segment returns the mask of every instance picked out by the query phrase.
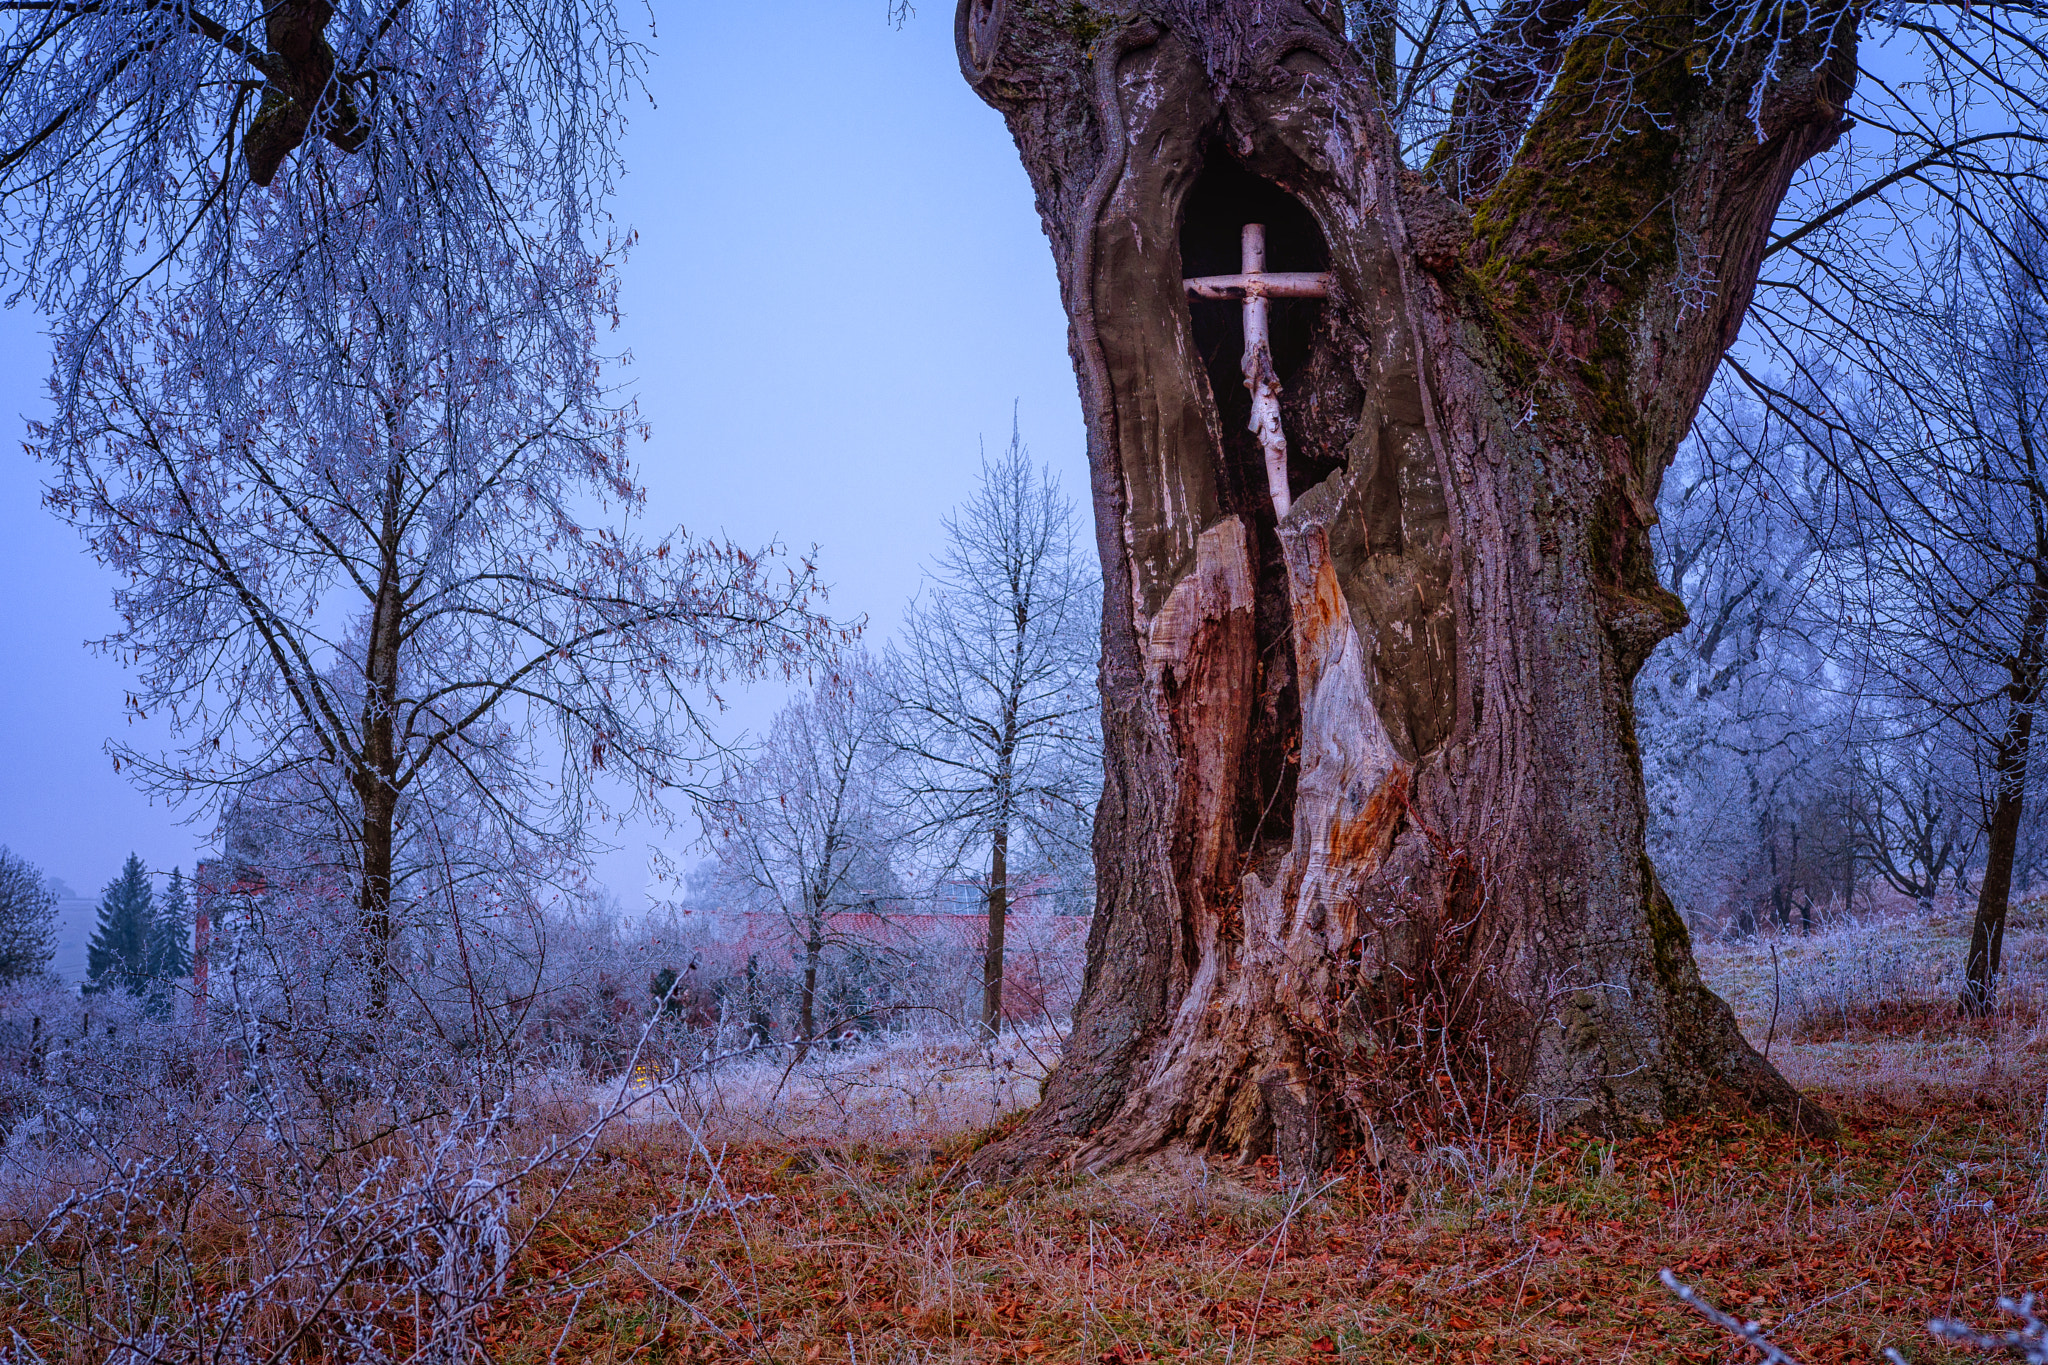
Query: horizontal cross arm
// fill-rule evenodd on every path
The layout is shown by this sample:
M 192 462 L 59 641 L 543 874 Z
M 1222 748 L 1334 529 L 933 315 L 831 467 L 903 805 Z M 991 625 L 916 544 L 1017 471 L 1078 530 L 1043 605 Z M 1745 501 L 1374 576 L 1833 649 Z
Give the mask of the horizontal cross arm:
M 1328 272 L 1263 272 L 1193 278 L 1183 281 L 1189 292 L 1200 298 L 1239 301 L 1249 298 L 1320 298 L 1328 295 L 1331 276 Z

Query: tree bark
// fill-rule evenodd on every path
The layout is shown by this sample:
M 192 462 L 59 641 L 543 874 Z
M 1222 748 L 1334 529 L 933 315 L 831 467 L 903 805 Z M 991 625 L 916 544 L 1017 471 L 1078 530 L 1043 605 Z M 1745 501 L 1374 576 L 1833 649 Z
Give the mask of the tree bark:
M 2032 724 L 2043 686 L 2044 651 L 2048 638 L 2048 584 L 2037 584 L 2023 622 L 2019 651 L 2010 662 L 2009 709 L 2006 727 L 1993 752 L 1993 802 L 1987 826 L 1986 866 L 1976 906 L 1966 964 L 1966 982 L 1958 1003 L 1963 1014 L 1973 1017 L 1987 1017 L 1996 1006 L 1995 995 L 2027 783 Z
M 1073 1036 L 1032 1120 L 980 1158 L 985 1174 L 1061 1158 L 1093 1169 L 1176 1141 L 1313 1168 L 1340 1143 L 1376 1143 L 1391 1124 L 1443 1128 L 1524 1112 L 1541 1124 L 1628 1128 L 1731 1098 L 1813 1131 L 1832 1125 L 1743 1041 L 1725 1004 L 1701 985 L 1686 932 L 1644 854 L 1645 806 L 1630 703 L 1633 674 L 1684 611 L 1656 582 L 1646 536 L 1661 475 L 1742 317 L 1777 204 L 1797 167 L 1836 138 L 1849 67 L 1795 54 L 1755 136 L 1741 70 L 1696 77 L 1626 46 L 1583 43 L 1560 56 L 1558 90 L 1492 190 L 1461 205 L 1396 164 L 1367 59 L 1343 40 L 1334 10 L 1289 0 L 1160 0 L 1134 9 L 964 0 L 956 31 L 965 76 L 1009 121 L 1057 263 L 1087 427 L 1105 598 L 1102 671 L 1107 774 L 1095 832 L 1099 901 Z M 1182 279 L 1230 270 L 1244 222 L 1264 222 L 1273 271 L 1330 270 L 1330 299 L 1273 301 L 1293 506 L 1275 518 L 1240 376 L 1237 304 L 1189 303 Z M 1643 24 L 1684 35 L 1710 20 L 1673 0 L 1636 0 Z M 1615 103 L 1614 64 L 1631 62 L 1654 119 Z
M 2002 736 L 1993 763 L 1994 796 L 1987 826 L 1987 853 L 1985 873 L 1978 895 L 1966 965 L 1966 981 L 1958 1003 L 1963 1014 L 1973 1017 L 1986 1017 L 1993 1009 L 2018 836 L 2023 811 L 2026 753 L 2032 710 L 2015 708 L 2006 735 Z
M 1008 828 L 999 825 L 992 840 L 990 881 L 987 902 L 987 932 L 983 972 L 983 996 L 981 1022 L 984 1033 L 991 1039 L 999 1034 L 1002 1022 L 1002 996 L 1005 965 L 1005 933 L 1008 898 L 1007 862 Z
M 389 1007 L 393 943 L 395 932 L 392 912 L 395 794 L 373 778 L 360 784 L 359 794 L 362 802 L 359 913 L 365 935 L 370 1014 L 381 1017 Z
M 805 953 L 799 996 L 799 1037 L 797 1041 L 795 1060 L 800 1064 L 807 1058 L 809 1049 L 816 1037 L 816 991 L 823 946 L 822 912 L 813 921 L 804 945 Z
M 354 757 L 353 783 L 360 807 L 359 917 L 366 943 L 370 1014 L 380 1016 L 388 1010 L 396 932 L 392 906 L 401 753 L 396 726 L 405 607 L 398 562 L 403 474 L 395 464 L 384 488 L 376 597 L 372 604 L 364 663 L 364 696 L 360 730 L 360 750 Z

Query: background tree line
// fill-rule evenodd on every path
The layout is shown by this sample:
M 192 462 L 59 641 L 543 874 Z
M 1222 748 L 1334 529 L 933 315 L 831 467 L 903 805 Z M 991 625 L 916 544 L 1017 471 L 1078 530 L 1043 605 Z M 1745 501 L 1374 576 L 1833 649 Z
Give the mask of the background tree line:
M 2039 880 L 2048 843 L 2040 766 L 2031 759 L 2048 623 L 2048 486 L 2040 462 L 2048 405 L 2048 262 L 2039 192 L 2023 185 L 1975 195 L 1929 232 L 1894 288 L 1878 287 L 1903 265 L 1897 254 L 1874 260 L 1831 333 L 1801 332 L 1786 346 L 1759 345 L 1727 368 L 1666 482 L 1656 536 L 1664 584 L 1684 601 L 1691 619 L 1647 664 L 1636 688 L 1653 816 L 1652 847 L 1677 899 L 1696 915 L 1733 932 L 1810 928 L 1816 915 L 1855 907 L 1880 887 L 1923 904 L 1952 891 L 1975 912 L 1962 1006 L 1977 1012 L 1992 1006 L 2010 903 Z
M 704 807 L 712 854 L 690 885 L 698 903 L 779 916 L 800 961 L 795 1031 L 801 1045 L 819 1036 L 820 972 L 876 950 L 836 922 L 845 912 L 965 911 L 986 924 L 978 973 L 978 1023 L 989 1034 L 1003 1025 L 1007 917 L 1021 885 L 1033 901 L 1085 916 L 1092 908 L 1091 824 L 1101 783 L 1096 670 L 1099 582 L 1073 506 L 1048 471 L 1035 468 L 1015 429 L 1005 450 L 983 463 L 981 487 L 945 522 L 945 542 L 895 636 L 878 653 L 848 652 L 814 689 L 778 714 L 760 748 L 735 760 Z
M 1005 919 L 1021 891 L 1035 905 L 1085 917 L 1092 907 L 1089 829 L 1100 780 L 1094 676 L 1098 587 L 1072 504 L 1013 432 L 1007 447 L 983 463 L 980 489 L 945 523 L 945 542 L 897 634 L 877 653 L 848 648 L 774 718 L 760 742 L 734 741 L 698 800 L 706 858 L 684 878 L 686 906 L 696 915 L 768 917 L 788 945 L 795 969 L 749 964 L 740 983 L 711 979 L 709 950 L 691 953 L 688 934 L 669 931 L 670 960 L 649 974 L 650 990 L 671 1016 L 703 1021 L 702 992 L 735 990 L 752 1041 L 785 1035 L 799 1050 L 851 1020 L 871 1029 L 892 1011 L 934 1008 L 933 977 L 945 977 L 947 1012 L 957 1012 L 962 983 L 974 987 L 973 1019 L 991 1033 L 1004 1022 Z M 220 854 L 206 864 L 200 893 L 228 998 L 262 979 L 276 948 L 322 932 L 346 941 L 350 843 L 308 816 L 299 786 L 277 781 L 241 792 L 223 817 Z M 125 992 L 161 1016 L 207 1009 L 192 984 L 194 897 L 178 868 L 158 894 L 143 863 L 133 855 L 104 891 L 86 961 L 86 993 Z M 488 820 L 444 824 L 395 858 L 389 949 L 408 971 L 453 927 L 445 902 L 469 900 L 478 885 L 541 887 L 532 858 L 490 838 Z M 857 912 L 867 924 L 934 912 L 967 917 L 984 926 L 972 974 L 885 946 L 845 918 Z M 10 860 L 5 918 L 23 936 L 16 981 L 47 969 L 52 898 L 33 868 Z M 540 914 L 528 957 L 544 957 L 549 915 Z M 788 995 L 787 1018 L 769 1006 Z M 435 888 L 422 902 L 406 888 Z

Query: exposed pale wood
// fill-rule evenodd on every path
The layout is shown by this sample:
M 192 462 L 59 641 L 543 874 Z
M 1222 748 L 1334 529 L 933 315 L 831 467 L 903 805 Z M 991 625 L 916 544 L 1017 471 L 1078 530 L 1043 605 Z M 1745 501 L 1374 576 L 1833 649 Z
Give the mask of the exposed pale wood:
M 1269 297 L 1318 298 L 1327 296 L 1330 277 L 1326 272 L 1265 272 L 1265 225 L 1246 223 L 1242 229 L 1242 274 L 1191 278 L 1185 281 L 1188 291 L 1201 298 L 1242 300 L 1243 310 L 1245 384 L 1253 397 L 1251 427 L 1264 454 L 1269 495 L 1278 517 L 1286 518 L 1292 503 L 1287 444 L 1281 416 L 1281 387 L 1272 358 L 1268 301 Z
M 1189 292 L 1197 297 L 1214 300 L 1241 301 L 1253 297 L 1278 298 L 1321 298 L 1327 295 L 1330 276 L 1327 272 L 1266 272 L 1192 278 L 1186 281 Z

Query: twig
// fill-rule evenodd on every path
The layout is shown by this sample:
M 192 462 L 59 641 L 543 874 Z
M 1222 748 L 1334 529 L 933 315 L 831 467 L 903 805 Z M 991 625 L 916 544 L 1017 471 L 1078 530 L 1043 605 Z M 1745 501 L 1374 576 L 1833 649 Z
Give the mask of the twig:
M 2031 1365 L 2048 1365 L 2048 1325 L 2036 1314 L 2036 1296 L 2030 1292 L 2018 1300 L 2002 1297 L 1995 1302 L 1999 1310 L 2022 1321 L 2021 1329 L 1998 1332 L 1983 1332 L 1961 1321 L 1952 1319 L 1935 1319 L 1928 1324 L 1929 1332 L 1942 1341 L 1980 1351 L 1996 1351 L 2025 1360 Z
M 1779 1014 L 1781 998 L 1781 991 L 1778 950 L 1777 945 L 1774 941 L 1771 945 L 1771 955 L 1773 966 L 1773 1005 L 1767 1035 L 1766 1045 L 1763 1051 L 1764 1059 L 1768 1061 L 1775 1034 L 1775 1027 Z
M 1658 1276 L 1664 1287 L 1684 1304 L 1718 1327 L 1739 1338 L 1762 1355 L 1764 1365 L 1799 1365 L 1794 1359 L 1782 1351 L 1765 1336 L 1758 1321 L 1738 1319 L 1719 1309 L 1691 1288 L 1677 1280 L 1668 1268 L 1659 1269 Z

